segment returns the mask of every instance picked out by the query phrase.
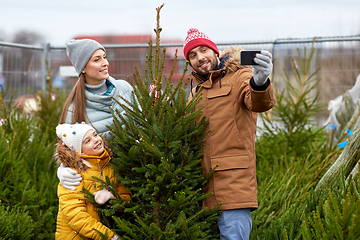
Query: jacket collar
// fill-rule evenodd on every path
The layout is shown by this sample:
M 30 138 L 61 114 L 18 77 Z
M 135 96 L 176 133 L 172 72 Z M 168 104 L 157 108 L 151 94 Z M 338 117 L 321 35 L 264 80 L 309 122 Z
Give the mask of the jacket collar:
M 105 149 L 103 153 L 99 156 L 82 155 L 78 154 L 83 160 L 85 160 L 93 166 L 95 165 L 96 167 L 99 163 L 100 166 L 102 166 L 108 163 L 107 162 L 111 161 L 109 160 L 111 159 L 109 154 L 107 150 Z
M 220 69 L 224 68 L 226 62 L 229 58 L 229 57 L 228 55 L 224 55 L 226 56 L 222 57 L 219 59 L 220 61 L 219 65 L 213 70 L 217 71 L 215 70 L 222 70 Z

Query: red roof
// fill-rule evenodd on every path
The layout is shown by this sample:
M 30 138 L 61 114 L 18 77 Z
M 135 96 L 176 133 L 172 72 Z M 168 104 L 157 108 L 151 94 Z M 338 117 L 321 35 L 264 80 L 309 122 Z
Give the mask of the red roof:
M 136 44 L 138 43 L 143 44 L 147 44 L 151 38 L 153 41 L 153 46 L 155 43 L 155 39 L 152 38 L 150 34 L 146 35 L 108 35 L 78 36 L 73 39 L 92 39 L 100 43 L 101 44 Z M 163 43 L 183 43 L 183 41 L 178 39 L 161 39 L 162 44 Z M 174 56 L 175 52 L 175 50 L 179 48 L 177 47 L 169 47 L 165 48 L 167 49 L 166 55 L 169 56 Z M 178 58 L 180 59 L 184 59 L 183 52 L 180 48 L 180 51 L 178 51 Z

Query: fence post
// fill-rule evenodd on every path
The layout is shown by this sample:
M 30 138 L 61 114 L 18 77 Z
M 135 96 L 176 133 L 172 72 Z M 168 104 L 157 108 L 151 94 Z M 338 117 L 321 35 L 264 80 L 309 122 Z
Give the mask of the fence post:
M 50 43 L 44 43 L 43 46 L 41 60 L 41 64 L 42 82 L 42 89 L 43 91 L 46 87 L 46 83 L 47 73 L 48 64 L 49 66 L 51 64 L 50 53 Z

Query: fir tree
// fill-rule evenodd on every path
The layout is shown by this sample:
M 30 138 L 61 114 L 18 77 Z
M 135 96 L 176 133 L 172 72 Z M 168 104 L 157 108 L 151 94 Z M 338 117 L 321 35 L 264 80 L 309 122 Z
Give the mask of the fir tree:
M 126 111 L 127 120 L 117 112 L 113 114 L 127 124 L 125 130 L 120 126 L 119 121 L 114 120 L 114 126 L 110 127 L 113 137 L 110 143 L 115 156 L 112 162 L 117 179 L 133 193 L 132 200 L 128 202 L 123 201 L 112 189 L 110 182 L 103 182 L 104 186 L 116 195 L 116 199 L 98 209 L 105 217 L 104 221 L 123 239 L 218 239 L 218 231 L 215 223 L 219 213 L 218 208 L 212 209 L 202 209 L 202 201 L 206 196 L 202 189 L 209 176 L 202 176 L 200 164 L 204 144 L 205 130 L 207 122 L 204 118 L 199 126 L 195 126 L 194 121 L 201 114 L 201 110 L 195 111 L 194 108 L 202 96 L 196 96 L 188 102 L 186 96 L 184 76 L 187 70 L 187 64 L 180 80 L 175 86 L 172 82 L 172 76 L 177 56 L 177 51 L 170 75 L 163 74 L 166 48 L 160 49 L 160 35 L 161 29 L 159 25 L 160 11 L 163 5 L 157 9 L 156 43 L 153 56 L 153 48 L 151 40 L 149 44 L 149 54 L 146 58 L 147 66 L 145 73 L 146 78 L 142 80 L 136 67 L 134 94 L 138 101 L 138 105 L 128 102 L 122 105 Z M 152 84 L 152 92 L 149 88 L 148 83 Z
M 270 139 L 270 141 L 262 141 L 261 144 L 257 144 L 257 158 L 262 155 L 266 158 L 271 155 L 280 154 L 284 159 L 296 157 L 306 157 L 307 149 L 311 149 L 314 142 L 318 141 L 319 133 L 323 132 L 322 128 L 317 127 L 316 120 L 316 116 L 319 111 L 322 111 L 325 105 L 319 102 L 319 92 L 317 89 L 321 80 L 317 74 L 320 69 L 311 72 L 310 66 L 315 52 L 314 39 L 308 57 L 307 50 L 304 46 L 304 56 L 301 55 L 300 49 L 297 49 L 298 53 L 298 60 L 292 59 L 293 69 L 293 73 L 290 77 L 284 69 L 282 76 L 285 87 L 282 89 L 274 83 L 274 90 L 277 101 L 275 105 L 271 110 L 271 116 L 268 113 L 259 115 L 263 118 L 264 127 L 261 131 L 261 138 Z M 271 152 L 264 152 L 267 148 Z

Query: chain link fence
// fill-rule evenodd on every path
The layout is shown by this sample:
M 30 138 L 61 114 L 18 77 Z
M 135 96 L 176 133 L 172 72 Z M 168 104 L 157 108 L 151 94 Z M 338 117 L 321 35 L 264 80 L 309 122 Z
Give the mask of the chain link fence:
M 11 92 L 15 91 L 14 98 L 19 102 L 32 97 L 32 93 L 47 87 L 47 79 L 52 79 L 54 88 L 66 88 L 69 93 L 77 79 L 76 73 L 66 55 L 65 47 L 54 47 L 49 44 L 38 46 L 0 42 L 0 88 L 7 91 L 5 99 L 10 100 Z M 318 75 L 322 80 L 319 88 L 321 101 L 325 103 L 350 89 L 355 84 L 356 78 L 360 73 L 360 35 L 354 36 L 328 37 L 316 37 L 315 42 L 315 53 L 311 65 L 310 73 L 320 68 Z M 304 39 L 277 39 L 276 41 L 252 42 L 217 43 L 219 50 L 235 45 L 243 47 L 247 50 L 267 50 L 272 53 L 274 66 L 271 78 L 279 88 L 283 88 L 283 76 L 285 72 L 290 77 L 298 57 L 298 49 L 303 56 L 305 52 L 309 54 L 313 39 L 308 38 Z M 110 75 L 116 79 L 124 79 L 134 83 L 134 74 L 138 74 L 143 79 L 145 78 L 146 56 L 149 52 L 149 44 L 113 44 L 109 45 L 103 44 L 107 50 L 107 54 L 110 65 L 109 69 Z M 162 44 L 161 46 L 167 48 L 164 61 L 165 67 L 164 73 L 168 75 L 172 68 L 176 51 L 177 57 L 173 73 L 173 81 L 179 80 L 183 72 L 186 62 L 182 53 L 182 44 Z M 327 117 L 328 112 L 319 113 L 320 120 Z

